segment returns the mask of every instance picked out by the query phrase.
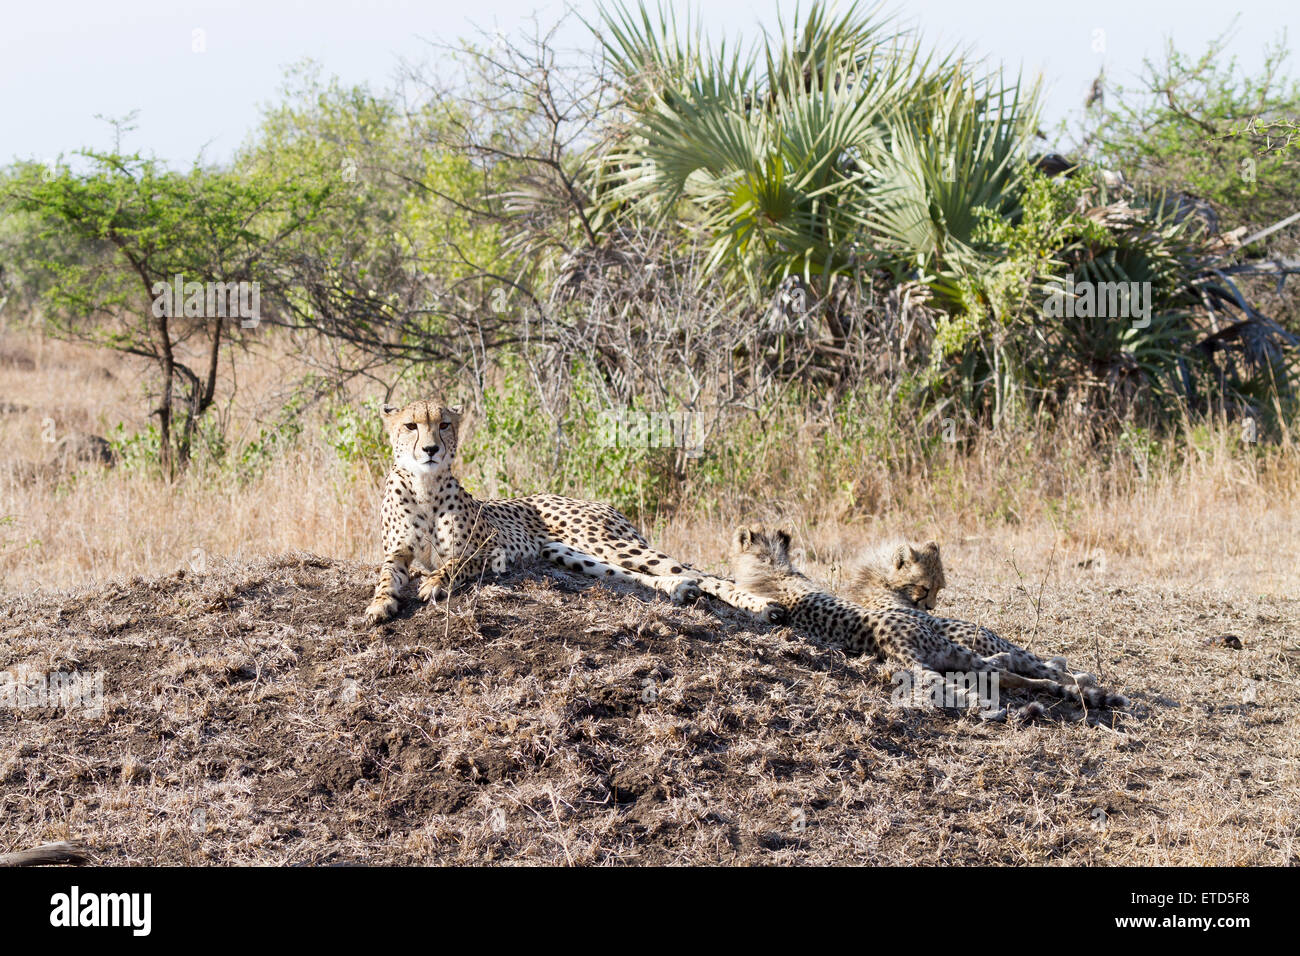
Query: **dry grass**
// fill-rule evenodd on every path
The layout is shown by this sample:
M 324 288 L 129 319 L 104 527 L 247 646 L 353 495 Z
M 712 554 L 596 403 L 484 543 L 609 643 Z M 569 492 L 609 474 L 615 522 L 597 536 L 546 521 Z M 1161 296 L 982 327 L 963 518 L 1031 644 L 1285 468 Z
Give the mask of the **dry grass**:
M 731 526 L 752 517 L 792 524 L 810 555 L 833 565 L 864 541 L 895 534 L 943 541 L 947 555 L 972 567 L 1011 555 L 1052 554 L 1062 568 L 1081 561 L 1221 586 L 1229 582 L 1265 593 L 1294 592 L 1300 560 L 1300 536 L 1293 502 L 1300 497 L 1300 454 L 1289 448 L 1255 456 L 1243 454 L 1232 426 L 1199 438 L 1196 449 L 1181 449 L 1178 437 L 1166 443 L 1167 458 L 1177 461 L 1146 476 L 1127 458 L 1102 464 L 1023 435 L 980 444 L 973 453 L 909 476 L 891 473 L 886 462 L 845 457 L 842 477 L 819 474 L 807 448 L 786 449 L 802 463 L 784 488 L 755 475 L 736 476 L 736 494 L 643 521 L 648 532 L 669 551 L 700 565 L 721 569 Z M 56 440 L 71 433 L 110 434 L 117 422 L 134 432 L 149 423 L 143 397 L 149 369 L 134 360 L 12 331 L 0 337 L 0 541 L 0 580 L 9 591 L 46 585 L 103 582 L 134 574 L 158 575 L 218 558 L 236 559 L 301 549 L 351 560 L 376 560 L 377 481 L 366 467 L 342 462 L 311 427 L 289 453 L 252 477 L 228 470 L 195 471 L 173 486 L 133 469 L 50 470 L 31 477 L 33 463 L 50 460 Z M 222 410 L 233 446 L 249 439 L 275 415 L 289 387 L 284 357 L 272 348 L 239 364 L 237 399 Z M 517 470 L 540 487 L 549 462 L 540 460 Z M 475 489 L 482 494 L 511 493 L 489 483 Z
M 23 589 L 55 582 L 82 583 L 203 566 L 211 558 L 250 556 L 289 549 L 307 549 L 354 559 L 369 558 L 375 547 L 373 531 L 377 485 L 366 468 L 349 466 L 311 435 L 287 458 L 275 460 L 252 481 L 234 471 L 194 473 L 172 486 L 141 470 L 85 468 L 74 474 L 61 471 L 33 472 L 32 466 L 49 460 L 59 438 L 72 433 L 110 434 L 120 421 L 129 433 L 146 428 L 148 367 L 135 360 L 72 344 L 12 334 L 0 339 L 0 438 L 6 451 L 0 474 L 0 527 L 0 574 L 7 589 Z M 233 445 L 249 440 L 274 416 L 288 387 L 276 354 L 239 364 L 238 403 L 225 410 Z
M 250 482 L 211 474 L 170 487 L 126 468 L 29 479 L 21 466 L 48 457 L 46 417 L 59 433 L 143 427 L 145 370 L 128 361 L 11 333 L 0 338 L 0 437 L 10 461 L 0 472 L 1 672 L 104 671 L 107 705 L 102 718 L 54 710 L 0 712 L 0 852 L 71 837 L 92 844 L 109 862 L 536 861 L 543 862 L 1298 863 L 1296 741 L 1300 739 L 1300 532 L 1295 507 L 1300 471 L 1288 455 L 1248 459 L 1222 434 L 1173 469 L 1140 479 L 1097 467 L 1070 474 L 1056 457 L 985 452 L 909 488 L 860 485 L 809 506 L 790 488 L 776 505 L 736 501 L 647 523 L 654 538 L 683 559 L 719 570 L 737 517 L 790 521 L 810 570 L 831 581 L 861 542 L 893 533 L 942 541 L 951 584 L 940 605 L 1044 652 L 1067 654 L 1137 701 L 1113 726 L 1061 718 L 1023 727 L 889 705 L 889 681 L 870 664 L 714 607 L 675 608 L 547 570 L 524 571 L 457 598 L 450 613 L 411 608 L 378 636 L 358 627 L 375 559 L 373 479 L 312 440 Z M 283 387 L 272 363 L 245 363 L 232 430 L 248 435 Z M 1204 642 L 1225 631 L 1242 637 L 1242 651 Z M 331 556 L 267 558 L 296 550 Z

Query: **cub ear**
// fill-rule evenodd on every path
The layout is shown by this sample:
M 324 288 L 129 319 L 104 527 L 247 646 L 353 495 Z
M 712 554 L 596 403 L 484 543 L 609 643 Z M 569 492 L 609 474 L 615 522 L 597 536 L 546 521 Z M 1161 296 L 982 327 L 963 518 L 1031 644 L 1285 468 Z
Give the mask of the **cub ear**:
M 777 531 L 775 536 L 779 550 L 783 553 L 788 553 L 791 542 L 791 533 L 783 528 Z
M 893 557 L 893 563 L 895 570 L 901 570 L 905 565 L 909 559 L 909 555 L 910 547 L 906 545 L 901 545 L 895 551 Z
M 928 541 L 923 547 L 923 553 L 930 556 L 937 558 L 939 557 L 939 545 L 934 541 Z
M 747 527 L 739 527 L 734 531 L 733 539 L 736 550 L 742 551 L 748 549 L 752 541 L 752 531 Z

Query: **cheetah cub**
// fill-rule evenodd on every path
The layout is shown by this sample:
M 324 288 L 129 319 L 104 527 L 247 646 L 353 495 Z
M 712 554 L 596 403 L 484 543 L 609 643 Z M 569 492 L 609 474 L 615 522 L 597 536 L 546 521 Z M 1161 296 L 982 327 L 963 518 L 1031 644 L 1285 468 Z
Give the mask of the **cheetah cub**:
M 1045 693 L 1092 707 L 1121 705 L 1128 703 L 1095 688 L 1063 683 L 1050 677 L 1025 675 L 1012 668 L 1010 658 L 997 656 L 987 659 L 944 634 L 940 621 L 909 603 L 880 602 L 877 606 L 864 606 L 828 592 L 794 568 L 789 555 L 790 534 L 785 530 L 768 533 L 760 526 L 738 528 L 732 544 L 733 571 L 739 587 L 776 601 L 789 612 L 791 624 L 819 638 L 840 643 L 853 653 L 870 653 L 879 658 L 941 675 L 983 673 L 996 673 L 1000 687 L 1034 693 Z M 905 594 L 919 595 L 920 589 L 913 584 L 903 588 Z M 931 601 L 936 589 L 931 581 L 924 601 Z
M 450 594 L 457 584 L 491 570 L 499 573 L 514 563 L 540 556 L 589 576 L 640 583 L 682 603 L 706 593 L 767 620 L 780 619 L 782 612 L 775 603 L 741 591 L 730 581 L 700 572 L 654 548 L 624 516 L 608 505 L 543 494 L 517 499 L 478 501 L 462 488 L 453 473 L 462 409 L 418 400 L 402 408 L 385 404 L 381 414 L 393 448 L 394 462 L 386 480 L 381 510 L 384 557 L 374 595 L 365 613 L 371 625 L 390 619 L 399 608 L 398 597 L 414 572 L 425 575 L 419 589 L 420 600 L 437 602 Z
M 862 554 L 846 588 L 846 597 L 866 607 L 907 607 L 930 611 L 935 607 L 937 594 L 946 584 L 938 543 L 931 541 L 919 548 L 907 543 L 887 544 Z M 1006 640 L 988 628 L 970 622 L 939 617 L 931 614 L 940 633 L 984 658 L 1025 676 L 1051 679 L 1068 685 L 1095 686 L 1097 681 L 1091 674 L 1071 671 L 1065 657 L 1055 657 L 1046 661 Z M 1128 706 L 1128 700 L 1116 696 L 1114 706 Z

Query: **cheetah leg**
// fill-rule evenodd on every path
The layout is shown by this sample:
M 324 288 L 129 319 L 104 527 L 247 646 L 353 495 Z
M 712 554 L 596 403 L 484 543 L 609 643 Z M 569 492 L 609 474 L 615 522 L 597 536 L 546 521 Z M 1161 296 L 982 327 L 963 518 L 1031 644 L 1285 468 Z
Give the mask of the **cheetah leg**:
M 1056 668 L 1023 651 L 1004 651 L 984 657 L 985 661 L 994 666 L 1027 677 L 1050 680 L 1065 684 L 1073 683 L 1067 672 Z
M 1055 658 L 1049 662 L 1044 662 L 1028 652 L 1015 649 L 988 656 L 985 660 L 997 667 L 1029 677 L 1049 680 L 1063 685 L 1068 691 L 1071 698 L 1084 701 L 1091 707 L 1097 707 L 1107 703 L 1113 697 L 1096 688 L 1095 678 L 1088 674 L 1074 674 L 1063 666 L 1057 666 L 1056 661 L 1064 662 L 1064 658 Z
M 788 614 L 779 603 L 744 590 L 730 580 L 712 575 L 700 575 L 698 582 L 700 590 L 720 600 L 733 607 L 747 611 L 766 623 L 784 623 L 788 618 Z
M 365 612 L 367 623 L 372 626 L 387 620 L 395 614 L 399 607 L 399 595 L 410 579 L 409 564 L 414 557 L 412 549 L 404 545 L 387 553 L 380 569 L 379 580 L 376 586 L 373 597 Z
M 1035 693 L 1043 693 L 1067 699 L 1078 700 L 1079 696 L 1077 691 L 1059 682 L 1049 679 L 1028 677 L 992 664 L 988 669 L 996 671 L 999 675 L 1000 684 L 1010 690 L 1019 690 Z
M 648 574 L 613 565 L 559 542 L 553 542 L 543 546 L 540 551 L 542 557 L 568 569 L 594 577 L 638 583 L 669 596 L 674 603 L 683 603 L 699 596 L 701 589 L 697 578 L 692 576 L 667 574 L 663 575 Z
M 967 649 L 990 660 L 996 660 L 1000 666 L 1026 676 L 1054 680 L 1067 686 L 1092 686 L 1096 684 L 1095 677 L 1086 673 L 1073 673 L 1064 657 L 1056 657 L 1046 661 L 1008 641 L 987 628 L 966 622 L 947 619 L 938 619 L 947 637 Z
M 1014 672 L 1000 669 L 1002 682 L 1010 689 L 1024 689 L 1036 692 L 1049 693 L 1074 702 L 1083 704 L 1092 709 L 1105 708 L 1124 709 L 1130 706 L 1131 701 L 1123 695 L 1109 693 L 1100 687 L 1082 683 L 1073 683 L 1073 677 L 1071 682 L 1060 682 L 1049 679 L 1037 679 L 1023 676 Z
M 622 538 L 599 543 L 593 549 L 596 558 L 630 573 L 656 578 L 684 574 L 697 582 L 699 590 L 724 602 L 733 607 L 744 610 L 769 623 L 782 623 L 788 618 L 785 610 L 777 603 L 742 589 L 730 580 L 701 572 L 652 547 L 641 534 L 629 525 L 621 532 Z
M 1080 696 L 1076 689 L 1096 684 L 1089 674 L 1073 674 L 1068 669 L 1064 658 L 1055 658 L 1048 662 L 1002 638 L 985 627 L 976 627 L 966 622 L 944 620 L 940 622 L 948 629 L 948 635 L 953 642 L 997 668 L 1028 678 L 1050 681 L 1062 685 L 1071 692 L 1063 695 L 1078 700 Z
M 997 672 L 999 685 L 1005 689 L 1048 694 L 1066 699 L 1078 701 L 1081 696 L 1079 691 L 1052 679 L 1029 677 L 1008 668 L 1003 661 L 998 660 L 999 654 L 989 658 L 982 657 L 955 643 L 945 651 L 938 652 L 934 660 L 927 660 L 919 656 L 915 659 L 923 666 L 941 672 L 947 671 L 962 672 Z

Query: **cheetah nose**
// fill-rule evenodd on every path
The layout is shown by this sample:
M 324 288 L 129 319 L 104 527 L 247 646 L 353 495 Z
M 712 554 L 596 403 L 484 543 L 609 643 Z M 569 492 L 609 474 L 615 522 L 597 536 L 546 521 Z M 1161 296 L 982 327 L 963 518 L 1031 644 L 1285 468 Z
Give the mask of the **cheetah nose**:
M 439 445 L 430 445 L 428 446 L 424 446 L 422 450 L 430 457 L 437 453 L 439 450 Z

